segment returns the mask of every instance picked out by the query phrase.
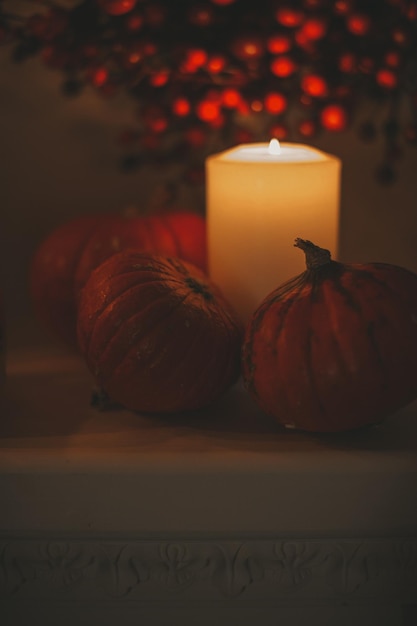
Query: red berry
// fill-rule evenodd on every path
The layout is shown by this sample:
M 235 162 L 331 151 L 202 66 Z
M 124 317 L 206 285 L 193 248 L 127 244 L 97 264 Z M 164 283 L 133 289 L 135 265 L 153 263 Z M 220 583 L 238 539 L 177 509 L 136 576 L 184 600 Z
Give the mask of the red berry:
M 114 16 L 118 16 L 123 15 L 131 11 L 135 6 L 138 0 L 97 0 L 97 2 L 102 9 L 108 14 Z

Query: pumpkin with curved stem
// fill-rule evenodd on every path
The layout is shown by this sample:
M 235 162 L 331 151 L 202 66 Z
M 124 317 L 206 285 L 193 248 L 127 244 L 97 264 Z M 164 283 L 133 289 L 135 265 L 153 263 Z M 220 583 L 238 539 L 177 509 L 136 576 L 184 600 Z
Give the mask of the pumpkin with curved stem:
M 243 331 L 237 317 L 215 285 L 198 268 L 180 260 L 141 253 L 135 250 L 127 250 L 110 257 L 92 273 L 80 295 L 78 315 L 78 336 L 80 349 L 99 386 L 111 400 L 131 410 L 155 413 L 168 413 L 200 408 L 211 403 L 237 380 L 240 372 L 240 354 Z
M 379 422 L 417 397 L 417 275 L 403 268 L 386 263 L 344 264 L 331 260 L 330 253 L 305 240 L 297 239 L 295 245 L 305 251 L 307 268 L 305 272 L 282 285 L 265 298 L 252 317 L 246 331 L 243 349 L 243 369 L 245 386 L 263 410 L 288 427 L 317 432 L 334 432 L 352 429 Z
M 206 228 L 204 218 L 196 213 L 181 211 L 174 211 L 146 216 L 103 215 L 99 216 L 84 216 L 73 219 L 53 230 L 39 246 L 32 260 L 30 270 L 30 293 L 35 312 L 43 324 L 69 345 L 76 346 L 76 303 L 79 292 L 87 280 L 92 270 L 114 253 L 131 247 L 165 256 L 176 256 L 192 263 L 204 270 L 206 269 Z

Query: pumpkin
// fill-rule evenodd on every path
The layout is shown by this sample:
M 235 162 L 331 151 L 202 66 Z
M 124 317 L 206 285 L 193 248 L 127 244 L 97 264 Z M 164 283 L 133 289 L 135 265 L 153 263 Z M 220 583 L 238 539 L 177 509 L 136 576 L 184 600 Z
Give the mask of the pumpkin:
M 253 315 L 246 329 L 243 348 L 243 376 L 245 386 L 261 408 L 284 426 L 315 432 L 338 432 L 378 423 L 417 397 L 417 275 L 403 268 L 386 263 L 345 264 L 331 260 L 330 252 L 298 238 L 294 244 L 305 252 L 307 268 L 305 272 L 282 285 L 265 298 Z
M 237 380 L 240 373 L 240 355 L 243 330 L 237 317 L 216 286 L 196 267 L 179 259 L 162 257 L 133 250 L 127 250 L 112 256 L 93 271 L 80 295 L 78 314 L 78 338 L 80 350 L 99 387 L 111 400 L 133 411 L 156 413 L 169 413 L 201 408 L 211 403 Z
M 93 269 L 114 253 L 127 248 L 133 247 L 165 256 L 176 256 L 192 263 L 205 270 L 206 266 L 206 231 L 204 218 L 196 213 L 180 211 L 145 216 L 134 216 L 128 217 L 120 215 L 84 216 L 75 218 L 53 230 L 39 246 L 35 253 L 31 263 L 29 281 L 31 299 L 37 316 L 48 328 L 69 345 L 76 346 L 76 303 L 78 295 Z

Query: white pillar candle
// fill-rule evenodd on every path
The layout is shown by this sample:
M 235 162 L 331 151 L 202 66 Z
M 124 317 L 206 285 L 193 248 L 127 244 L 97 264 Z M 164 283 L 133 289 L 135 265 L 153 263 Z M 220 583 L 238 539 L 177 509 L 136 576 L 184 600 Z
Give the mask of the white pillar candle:
M 319 246 L 330 250 L 333 258 L 337 258 L 339 214 L 340 178 L 341 163 L 338 158 L 302 144 L 278 143 L 275 139 L 270 143 L 241 145 L 206 159 L 207 187 L 208 264 L 210 277 L 218 285 L 245 323 L 264 297 L 284 282 L 305 270 L 305 256 L 293 246 L 295 238 L 309 239 Z

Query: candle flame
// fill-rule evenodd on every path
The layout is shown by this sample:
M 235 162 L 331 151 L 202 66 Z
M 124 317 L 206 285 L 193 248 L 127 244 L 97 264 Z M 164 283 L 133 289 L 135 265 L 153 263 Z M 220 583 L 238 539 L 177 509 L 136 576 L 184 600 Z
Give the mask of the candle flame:
M 272 139 L 271 139 L 269 144 L 268 151 L 270 154 L 275 155 L 280 154 L 281 150 L 280 144 L 278 140 L 279 139 L 274 138 Z

